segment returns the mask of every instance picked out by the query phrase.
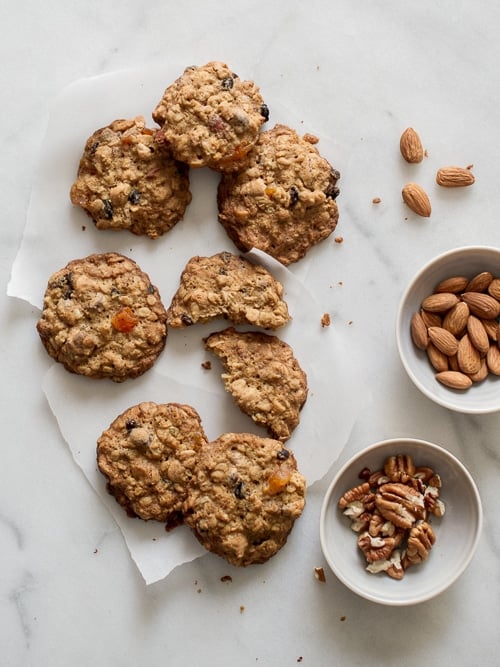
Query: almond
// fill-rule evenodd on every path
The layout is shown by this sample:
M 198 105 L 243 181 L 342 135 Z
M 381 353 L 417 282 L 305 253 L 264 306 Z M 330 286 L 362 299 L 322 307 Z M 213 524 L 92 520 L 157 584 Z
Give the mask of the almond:
M 473 374 L 469 375 L 470 379 L 475 383 L 481 382 L 487 377 L 489 373 L 485 357 L 481 361 L 481 365 L 479 371 Z
M 428 330 L 428 334 L 430 339 L 435 346 L 437 348 L 447 356 L 452 356 L 456 354 L 458 349 L 458 342 L 454 335 L 442 327 L 430 327 Z
M 424 189 L 419 185 L 415 183 L 407 183 L 402 190 L 402 198 L 405 203 L 413 212 L 422 217 L 430 217 L 431 213 L 431 206 L 429 198 Z
M 442 326 L 442 317 L 438 313 L 427 311 L 422 308 L 420 312 L 424 322 L 427 327 L 434 326 Z
M 493 341 L 498 342 L 498 331 L 499 327 L 498 322 L 494 319 L 481 319 L 481 322 L 486 331 L 489 338 Z
M 495 319 L 500 313 L 500 304 L 498 301 L 488 294 L 470 291 L 472 292 L 464 292 L 462 295 L 462 299 L 469 307 L 472 314 L 478 317 L 488 319 Z
M 436 374 L 436 379 L 444 385 L 450 388 L 454 389 L 458 389 L 462 390 L 467 389 L 472 385 L 472 381 L 470 377 L 458 371 L 454 371 L 448 370 Z
M 489 370 L 492 374 L 496 375 L 500 375 L 500 350 L 497 345 L 491 345 L 488 350 L 486 357 L 486 362 Z
M 458 362 L 457 355 L 453 355 L 455 356 L 448 357 L 449 366 L 449 370 L 460 371 L 460 368 Z
M 493 279 L 493 275 L 488 271 L 485 271 L 478 274 L 471 279 L 468 283 L 466 287 L 463 291 L 470 292 L 485 292 L 488 288 Z
M 479 372 L 481 365 L 481 360 L 479 352 L 472 344 L 468 334 L 465 334 L 460 340 L 458 344 L 457 357 L 458 364 L 461 371 L 466 374 L 473 374 Z
M 487 289 L 488 289 L 488 293 L 496 299 L 500 301 L 500 278 L 494 278 L 489 285 Z
M 459 302 L 459 298 L 454 293 L 439 293 L 430 295 L 423 300 L 422 305 L 422 309 L 432 312 L 444 313 L 454 306 Z
M 459 293 L 463 292 L 469 283 L 469 279 L 465 276 L 454 276 L 443 280 L 435 287 L 434 292 L 439 293 L 444 292 Z
M 445 371 L 449 369 L 449 363 L 448 356 L 443 353 L 436 347 L 431 343 L 429 343 L 426 352 L 429 360 L 432 366 L 437 372 L 441 372 Z
M 472 185 L 475 181 L 475 178 L 470 169 L 453 166 L 449 166 L 438 169 L 436 176 L 436 181 L 438 185 L 445 187 L 463 187 Z
M 422 144 L 418 134 L 411 126 L 402 133 L 400 140 L 400 150 L 403 157 L 408 163 L 420 163 L 423 159 L 424 153 Z
M 424 350 L 427 348 L 429 341 L 429 337 L 427 332 L 427 328 L 421 315 L 419 312 L 415 312 L 411 320 L 410 326 L 412 339 L 415 345 L 419 349 Z
M 467 304 L 460 301 L 447 312 L 442 322 L 442 326 L 455 336 L 459 336 L 465 331 L 470 314 L 469 308 Z
M 478 351 L 481 357 L 485 357 L 490 345 L 488 335 L 484 326 L 480 319 L 472 315 L 467 319 L 467 332 L 472 344 Z

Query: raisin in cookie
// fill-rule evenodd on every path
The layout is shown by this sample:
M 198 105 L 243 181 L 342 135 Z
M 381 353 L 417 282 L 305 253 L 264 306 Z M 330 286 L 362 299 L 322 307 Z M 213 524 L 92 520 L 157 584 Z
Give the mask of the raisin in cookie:
M 301 514 L 305 504 L 306 482 L 298 470 L 293 453 L 286 449 L 276 440 L 243 433 L 227 433 L 201 449 L 198 465 L 192 480 L 184 508 L 185 523 L 193 530 L 195 536 L 206 549 L 220 556 L 236 567 L 265 562 L 280 550 L 285 543 L 295 521 Z
M 99 469 L 108 480 L 108 490 L 131 516 L 137 516 L 146 520 L 152 519 L 166 523 L 171 528 L 182 523 L 182 510 L 188 484 L 194 473 L 200 449 L 207 441 L 198 413 L 190 406 L 175 403 L 161 404 L 143 402 L 128 409 L 115 419 L 99 438 L 97 444 L 97 461 Z
M 168 231 L 183 218 L 186 208 L 191 200 L 188 166 L 174 160 L 159 131 L 146 128 L 144 118 L 138 117 L 132 120 L 116 120 L 106 127 L 98 130 L 87 140 L 79 166 L 77 179 L 71 187 L 70 196 L 72 203 L 81 207 L 89 214 L 98 229 L 127 230 L 136 235 L 146 235 L 153 239 Z
M 269 113 L 258 87 L 251 81 L 241 80 L 225 63 L 213 61 L 203 66 L 194 66 L 186 68 L 183 74 L 165 90 L 162 98 L 152 113 L 153 119 L 161 126 L 166 140 L 176 158 L 194 167 L 207 166 L 218 171 L 230 171 L 241 168 L 248 152 L 256 140 L 261 126 L 268 119 Z
M 49 355 L 62 364 L 71 372 L 94 378 L 109 378 L 117 382 L 139 376 L 150 368 L 164 347 L 167 335 L 166 312 L 157 289 L 134 261 L 122 255 L 110 252 L 71 261 L 68 265 L 51 276 L 45 294 L 41 316 L 37 324 L 38 333 Z
M 235 245 L 243 252 L 257 247 L 286 265 L 301 259 L 311 247 L 328 237 L 336 227 L 338 219 L 338 210 L 335 199 L 339 193 L 336 184 L 340 174 L 319 153 L 314 144 L 318 140 L 310 134 L 301 138 L 293 129 L 283 125 L 276 125 L 272 130 L 261 132 L 258 141 L 249 154 L 247 167 L 238 174 L 224 174 L 219 184 L 217 196 L 220 222 Z
M 264 426 L 272 437 L 283 442 L 289 439 L 300 420 L 299 414 L 307 398 L 307 377 L 294 356 L 292 348 L 278 337 L 258 332 L 238 332 L 233 327 L 213 333 L 204 340 L 206 349 L 216 355 L 222 362 L 225 371 L 222 376 L 226 390 L 231 393 L 239 408 L 253 419 L 256 424 Z
M 190 259 L 182 273 L 179 287 L 167 311 L 167 325 L 179 328 L 198 323 L 205 323 L 221 316 L 227 318 L 236 324 L 243 323 L 259 326 L 265 329 L 275 329 L 287 323 L 290 319 L 286 302 L 282 299 L 283 287 L 264 267 L 228 252 L 222 252 L 210 257 L 197 256 Z

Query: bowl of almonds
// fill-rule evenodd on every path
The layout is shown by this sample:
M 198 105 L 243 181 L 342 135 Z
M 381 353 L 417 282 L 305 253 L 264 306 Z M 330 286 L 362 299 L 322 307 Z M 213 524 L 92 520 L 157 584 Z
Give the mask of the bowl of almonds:
M 330 484 L 323 502 L 320 521 L 320 539 L 326 561 L 339 580 L 355 593 L 373 602 L 395 606 L 413 605 L 430 599 L 443 592 L 459 578 L 472 559 L 481 533 L 482 511 L 478 490 L 469 472 L 456 457 L 443 447 L 423 440 L 401 438 L 387 440 L 370 445 L 355 455 L 342 466 Z
M 500 249 L 484 246 L 469 246 L 451 250 L 435 258 L 420 270 L 411 282 L 401 299 L 396 328 L 396 339 L 401 360 L 411 380 L 426 396 L 442 406 L 458 412 L 476 414 L 500 411 Z

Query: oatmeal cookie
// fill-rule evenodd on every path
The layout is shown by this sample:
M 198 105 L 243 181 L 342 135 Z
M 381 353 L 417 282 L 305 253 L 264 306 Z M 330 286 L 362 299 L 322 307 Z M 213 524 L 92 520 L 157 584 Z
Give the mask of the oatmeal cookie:
M 167 311 L 167 325 L 179 328 L 198 323 L 205 323 L 219 317 L 226 317 L 235 324 L 244 323 L 259 326 L 265 329 L 275 329 L 287 323 L 290 319 L 286 302 L 282 299 L 283 287 L 264 267 L 229 252 L 222 252 L 210 257 L 197 256 L 190 259 L 182 273 L 179 287 Z
M 236 567 L 265 562 L 280 550 L 285 543 L 295 521 L 301 514 L 305 504 L 306 482 L 298 470 L 294 455 L 278 441 L 245 433 L 226 433 L 201 450 L 198 465 L 189 488 L 188 497 L 184 507 L 185 522 L 193 531 L 195 536 L 206 549 L 220 556 Z
M 222 376 L 226 390 L 231 393 L 238 407 L 257 424 L 266 428 L 271 437 L 284 442 L 289 439 L 300 420 L 300 412 L 307 398 L 307 377 L 294 356 L 292 348 L 278 337 L 258 332 L 239 332 L 231 327 L 222 331 L 213 333 L 204 339 L 206 349 L 216 355 L 222 362 L 225 371 Z
M 144 118 L 138 117 L 132 120 L 116 120 L 109 125 L 94 132 L 87 141 L 80 161 L 77 178 L 69 191 L 72 203 L 83 208 L 93 220 L 98 229 L 127 230 L 136 235 L 145 235 L 154 239 L 168 231 L 183 218 L 186 209 L 191 200 L 188 167 L 174 159 L 159 131 L 146 128 Z
M 167 336 L 166 313 L 157 288 L 152 284 L 149 278 L 134 261 L 122 255 L 111 252 L 102 254 L 94 254 L 82 259 L 73 260 L 50 277 L 44 298 L 42 313 L 37 325 L 38 333 L 49 355 L 62 364 L 68 371 L 94 378 L 109 378 L 118 382 L 141 375 L 151 367 L 164 347 Z
M 245 252 L 253 248 L 261 249 L 286 265 L 301 259 L 311 247 L 328 237 L 336 227 L 338 219 L 338 208 L 335 200 L 338 194 L 337 181 L 340 175 L 319 152 L 314 144 L 318 140 L 310 134 L 301 138 L 293 129 L 283 125 L 276 125 L 272 130 L 260 132 L 258 141 L 248 156 L 248 163 L 243 171 L 233 174 L 222 174 L 217 195 L 220 222 L 238 249 Z
M 131 516 L 137 516 L 145 520 L 152 519 L 166 523 L 169 529 L 182 523 L 182 511 L 188 484 L 194 473 L 200 449 L 207 441 L 198 413 L 191 406 L 174 403 L 158 404 L 151 402 L 143 402 L 128 409 L 118 416 L 102 434 L 97 443 L 97 458 L 98 468 L 108 480 L 108 490 Z
M 254 82 L 241 80 L 225 63 L 213 61 L 201 66 L 193 66 L 186 68 L 183 74 L 165 90 L 162 98 L 152 113 L 153 120 L 161 126 L 166 141 L 177 159 L 195 167 L 207 166 L 217 171 L 231 171 L 241 168 L 248 152 L 256 140 L 260 129 L 269 116 L 268 108 L 264 103 L 259 89 Z

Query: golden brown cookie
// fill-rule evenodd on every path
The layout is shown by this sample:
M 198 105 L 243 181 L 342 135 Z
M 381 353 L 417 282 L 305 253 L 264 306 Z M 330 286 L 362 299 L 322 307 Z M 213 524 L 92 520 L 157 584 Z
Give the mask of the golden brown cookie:
M 191 200 L 188 169 L 186 165 L 175 160 L 159 132 L 146 127 L 144 118 L 138 117 L 132 120 L 116 120 L 109 125 L 94 132 L 87 141 L 80 161 L 77 178 L 71 188 L 70 195 L 72 203 L 83 208 L 93 220 L 98 229 L 127 230 L 136 235 L 146 235 L 153 239 L 168 231 L 183 218 L 186 208 Z
M 44 298 L 43 309 L 36 328 L 49 355 L 71 372 L 94 378 L 109 378 L 118 382 L 141 375 L 151 367 L 164 347 L 167 337 L 166 312 L 157 289 L 134 261 L 122 255 L 110 252 L 102 254 L 94 254 L 82 259 L 73 260 L 50 277 Z
M 267 253 L 286 265 L 301 259 L 309 249 L 329 236 L 336 227 L 338 219 L 338 208 L 335 200 L 338 194 L 337 181 L 340 175 L 319 152 L 314 144 L 318 140 L 310 134 L 301 138 L 293 129 L 283 125 L 276 125 L 272 130 L 260 132 L 258 141 L 249 154 L 247 166 L 240 173 L 223 174 L 218 189 L 219 220 L 234 243 L 243 252 L 257 248 Z
M 197 256 L 190 259 L 182 273 L 179 287 L 167 311 L 167 325 L 179 328 L 198 323 L 205 323 L 220 317 L 225 317 L 235 324 L 244 323 L 258 326 L 267 329 L 275 329 L 287 323 L 290 319 L 286 302 L 282 299 L 283 287 L 264 267 L 229 252 L 222 252 L 210 257 Z
M 174 403 L 158 404 L 151 402 L 143 402 L 126 410 L 114 420 L 98 439 L 97 448 L 97 461 L 99 469 L 107 478 L 109 491 L 129 514 L 147 520 L 152 519 L 166 523 L 170 529 L 183 522 L 183 504 L 186 498 L 187 486 L 194 473 L 200 449 L 207 441 L 198 413 L 191 406 Z
M 213 61 L 201 66 L 193 66 L 186 68 L 183 74 L 165 90 L 162 98 L 152 113 L 154 121 L 160 125 L 166 141 L 177 159 L 195 167 L 207 166 L 218 171 L 230 171 L 241 168 L 245 161 L 247 153 L 255 142 L 262 124 L 268 119 L 269 113 L 258 88 L 253 82 L 240 79 L 225 63 Z
M 206 549 L 220 556 L 236 567 L 265 562 L 279 551 L 286 542 L 295 521 L 301 514 L 305 504 L 306 482 L 298 470 L 294 455 L 278 441 L 246 433 L 226 433 L 201 449 L 198 464 L 192 479 L 184 509 L 185 522 L 193 531 L 195 536 Z
M 205 348 L 215 354 L 221 360 L 225 371 L 222 376 L 226 390 L 231 393 L 238 407 L 257 424 L 265 427 L 271 436 L 283 442 L 289 439 L 300 420 L 300 412 L 307 398 L 307 377 L 294 356 L 292 348 L 278 337 L 258 332 L 238 332 L 232 327 L 212 334 L 205 339 Z

